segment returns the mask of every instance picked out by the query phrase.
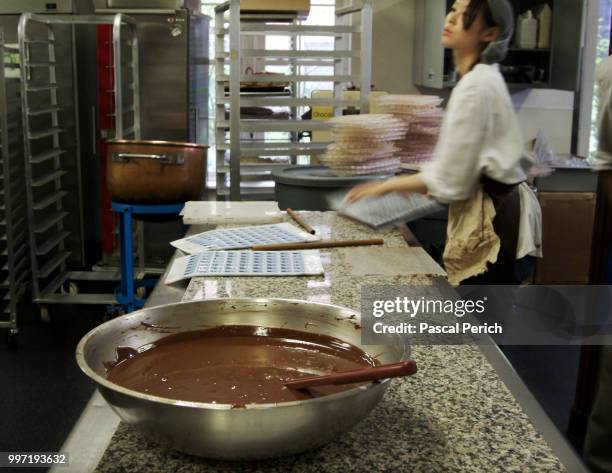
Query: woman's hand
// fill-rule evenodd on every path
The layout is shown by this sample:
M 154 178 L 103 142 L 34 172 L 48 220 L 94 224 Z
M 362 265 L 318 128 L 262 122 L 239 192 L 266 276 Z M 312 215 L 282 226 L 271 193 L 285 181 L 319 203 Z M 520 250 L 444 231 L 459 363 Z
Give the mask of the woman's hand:
M 359 200 L 370 197 L 378 197 L 393 191 L 388 190 L 386 185 L 386 181 L 383 182 L 370 182 L 358 185 L 354 187 L 346 197 L 346 201 L 350 203 Z
M 428 190 L 426 185 L 419 174 L 402 176 L 389 179 L 385 181 L 370 182 L 356 186 L 351 191 L 346 198 L 347 203 L 354 202 L 369 197 L 379 197 L 388 193 L 397 192 L 408 194 L 413 193 L 427 194 Z

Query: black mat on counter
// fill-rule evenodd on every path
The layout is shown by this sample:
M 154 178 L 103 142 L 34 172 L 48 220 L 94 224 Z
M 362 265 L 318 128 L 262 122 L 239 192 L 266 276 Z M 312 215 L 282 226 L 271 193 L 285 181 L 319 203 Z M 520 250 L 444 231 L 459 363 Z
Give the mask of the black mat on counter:
M 5 342 L 4 330 L 0 330 L 0 371 L 2 378 L 0 382 L 0 451 L 43 452 L 59 451 L 94 391 L 94 385 L 80 371 L 75 360 L 76 345 L 82 336 L 101 322 L 104 314 L 104 307 L 66 306 L 51 306 L 52 323 L 44 324 L 27 304 L 20 315 L 19 324 L 19 347 L 17 351 L 9 351 Z M 17 468 L 18 473 L 34 472 L 43 473 L 44 468 Z

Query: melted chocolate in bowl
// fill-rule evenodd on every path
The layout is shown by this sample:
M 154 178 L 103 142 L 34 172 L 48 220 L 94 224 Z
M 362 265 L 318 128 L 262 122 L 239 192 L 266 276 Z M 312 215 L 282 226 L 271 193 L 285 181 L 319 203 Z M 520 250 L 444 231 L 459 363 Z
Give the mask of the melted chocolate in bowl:
M 328 395 L 354 388 L 356 385 L 318 387 L 305 392 L 286 388 L 283 383 L 291 379 L 375 366 L 376 360 L 357 347 L 338 339 L 324 335 L 285 329 L 245 326 L 221 326 L 213 329 L 180 333 L 164 337 L 140 352 L 131 348 L 117 347 L 117 360 L 108 367 L 108 380 L 126 388 L 147 394 L 183 401 L 224 404 L 231 404 L 237 407 L 257 403 L 275 403 L 309 399 L 315 396 Z

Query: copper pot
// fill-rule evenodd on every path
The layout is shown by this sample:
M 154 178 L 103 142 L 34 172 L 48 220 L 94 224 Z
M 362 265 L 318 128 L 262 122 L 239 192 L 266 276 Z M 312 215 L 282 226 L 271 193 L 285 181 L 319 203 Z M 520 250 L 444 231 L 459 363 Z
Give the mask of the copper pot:
M 181 203 L 193 200 L 201 200 L 205 187 L 208 146 L 199 144 L 160 141 L 122 140 L 108 140 L 107 185 L 112 201 L 134 204 L 164 204 Z

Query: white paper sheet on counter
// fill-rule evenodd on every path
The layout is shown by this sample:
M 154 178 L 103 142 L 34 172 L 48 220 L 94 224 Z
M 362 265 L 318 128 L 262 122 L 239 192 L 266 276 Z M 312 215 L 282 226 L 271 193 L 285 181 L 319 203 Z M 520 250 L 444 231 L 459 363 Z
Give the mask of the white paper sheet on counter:
M 195 277 L 222 276 L 230 276 L 241 277 L 250 276 L 265 277 L 317 275 L 324 274 L 319 250 L 304 250 L 302 251 L 213 251 L 177 258 L 174 262 L 165 280 L 165 284 L 172 284 L 181 280 Z
M 288 223 L 243 227 L 212 230 L 171 242 L 172 246 L 188 254 L 192 254 L 215 250 L 230 250 L 250 248 L 257 245 L 282 244 L 318 241 L 319 237 L 310 234 Z
M 268 224 L 279 223 L 282 221 L 283 215 L 278 206 L 277 202 L 263 202 L 258 201 L 240 202 L 193 201 L 187 202 L 181 214 L 185 225 L 200 225 L 205 224 L 216 225 L 239 224 Z

